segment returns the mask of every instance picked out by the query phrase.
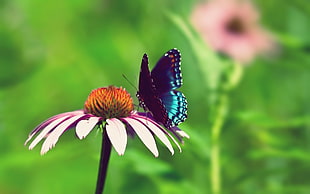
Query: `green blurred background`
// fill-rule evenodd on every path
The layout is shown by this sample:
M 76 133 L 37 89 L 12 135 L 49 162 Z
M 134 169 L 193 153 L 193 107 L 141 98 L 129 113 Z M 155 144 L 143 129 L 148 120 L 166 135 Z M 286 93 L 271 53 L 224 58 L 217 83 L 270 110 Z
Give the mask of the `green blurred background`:
M 109 193 L 168 193 L 211 193 L 210 166 L 210 123 L 206 119 L 212 112 L 209 97 L 210 91 L 204 83 L 205 76 L 193 45 L 171 18 L 171 13 L 177 16 L 190 26 L 189 18 L 193 8 L 198 2 L 193 0 L 121 1 L 104 0 L 100 1 L 75 0 L 59 1 L 21 0 L 1 0 L 0 5 L 0 194 L 32 194 L 93 193 L 95 188 L 101 141 L 100 133 L 94 131 L 85 139 L 81 141 L 76 138 L 73 130 L 67 131 L 60 139 L 55 148 L 42 157 L 39 153 L 40 145 L 31 151 L 23 145 L 30 131 L 38 124 L 50 116 L 64 112 L 81 109 L 89 93 L 93 89 L 110 85 L 123 86 L 134 96 L 136 90 L 122 77 L 123 73 L 132 83 L 137 83 L 142 55 L 148 52 L 151 68 L 163 53 L 172 48 L 179 48 L 182 54 L 182 69 L 184 84 L 181 89 L 188 99 L 188 120 L 179 126 L 191 136 L 182 147 L 184 152 L 173 155 L 159 142 L 160 157 L 155 159 L 138 138 L 130 139 L 124 156 L 118 156 L 113 149 L 112 152 L 105 191 Z M 280 49 L 277 57 L 270 60 L 258 59 L 250 65 L 244 68 L 243 77 L 235 88 L 226 93 L 229 100 L 228 111 L 220 138 L 221 153 L 220 160 L 222 187 L 222 193 L 310 193 L 310 92 L 309 88 L 310 78 L 310 4 L 305 0 L 285 1 L 279 0 L 255 1 L 261 13 L 262 24 L 272 32 L 278 40 Z M 206 65 L 212 66 L 211 62 L 206 61 Z M 212 67 L 208 74 L 212 75 Z

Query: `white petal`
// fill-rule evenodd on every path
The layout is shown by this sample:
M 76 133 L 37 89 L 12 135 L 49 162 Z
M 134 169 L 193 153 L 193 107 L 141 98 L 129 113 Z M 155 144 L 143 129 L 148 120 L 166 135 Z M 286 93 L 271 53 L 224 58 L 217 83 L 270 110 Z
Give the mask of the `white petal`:
M 44 129 L 44 128 L 48 127 L 51 123 L 59 119 L 60 121 L 62 117 L 63 118 L 68 118 L 69 116 L 71 117 L 77 115 L 83 114 L 83 110 L 79 110 L 75 111 L 69 112 L 59 114 L 51 117 L 41 123 L 37 126 L 36 127 L 29 135 L 27 141 L 26 139 L 25 145 L 31 140 L 33 136 L 34 136 Z
M 82 115 L 78 115 L 71 118 L 65 121 L 55 128 L 51 133 L 46 139 L 43 144 L 41 149 L 41 153 L 42 155 L 44 154 L 53 147 L 54 147 L 58 140 L 61 134 L 74 122 L 84 116 L 85 116 L 83 113 Z
M 82 120 L 79 122 L 78 123 L 76 127 L 76 133 L 79 139 L 81 139 L 85 138 L 96 125 L 100 119 L 100 117 L 91 117 L 87 120 Z
M 182 150 L 180 146 L 176 140 L 175 139 L 170 133 L 166 132 L 166 136 L 167 135 L 171 138 L 178 148 L 180 153 L 181 151 L 182 153 Z M 134 117 L 138 117 L 142 119 L 146 119 L 144 118 L 146 117 L 138 115 L 134 115 Z M 159 127 L 162 127 L 160 125 L 155 122 L 154 123 L 155 125 Z
M 52 122 L 44 128 L 41 132 L 33 141 L 30 145 L 29 147 L 30 151 L 32 149 L 49 133 L 49 131 L 58 125 L 63 121 L 69 117 L 70 116 L 65 116 L 61 118 L 59 118 L 57 119 Z M 29 137 L 26 141 L 26 143 L 31 139 L 34 134 L 30 136 Z
M 120 120 L 113 118 L 111 119 L 107 119 L 106 130 L 109 138 L 112 144 L 116 151 L 119 155 L 124 155 L 127 143 L 127 136 L 126 129 L 123 123 Z
M 167 134 L 173 141 L 177 146 L 179 148 L 179 152 L 182 152 L 182 150 L 180 146 L 173 136 L 171 135 L 169 134 L 171 133 L 167 133 Z
M 176 133 L 178 133 L 181 137 L 185 137 L 189 139 L 190 137 L 187 133 L 181 130 L 177 130 Z
M 134 119 L 130 118 L 122 118 L 125 120 L 131 125 L 134 130 L 141 140 L 146 146 L 154 155 L 156 158 L 159 155 L 155 140 L 154 140 L 153 136 L 149 130 L 148 128 L 138 121 Z
M 166 146 L 168 148 L 172 155 L 174 154 L 174 150 L 169 140 L 166 135 L 159 126 L 157 126 L 150 121 L 146 119 L 140 118 L 135 118 L 137 119 L 142 122 L 143 122 L 143 124 L 147 126 Z

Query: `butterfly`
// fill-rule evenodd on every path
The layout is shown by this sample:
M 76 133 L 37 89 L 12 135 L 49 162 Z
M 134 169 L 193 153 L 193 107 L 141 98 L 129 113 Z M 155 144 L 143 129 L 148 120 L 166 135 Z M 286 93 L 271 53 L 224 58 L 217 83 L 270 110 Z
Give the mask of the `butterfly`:
M 139 85 L 138 89 L 137 96 L 139 100 L 139 105 L 146 111 L 151 113 L 155 121 L 156 121 L 164 125 L 165 127 L 170 128 L 176 126 L 187 118 L 187 102 L 186 98 L 182 92 L 175 90 L 181 87 L 183 83 L 182 79 L 181 68 L 181 55 L 178 49 L 171 49 L 164 54 L 159 60 L 150 73 L 147 53 L 143 55 L 139 78 Z

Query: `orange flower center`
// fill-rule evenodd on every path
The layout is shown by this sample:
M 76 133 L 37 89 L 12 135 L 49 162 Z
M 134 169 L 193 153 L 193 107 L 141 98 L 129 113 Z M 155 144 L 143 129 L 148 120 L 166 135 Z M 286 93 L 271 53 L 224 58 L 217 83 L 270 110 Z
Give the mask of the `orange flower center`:
M 84 106 L 84 110 L 86 113 L 90 113 L 96 116 L 101 117 L 104 119 L 125 117 L 129 116 L 134 107 L 133 102 L 133 101 L 130 95 L 126 90 L 122 88 L 118 88 L 113 86 L 108 86 L 110 87 L 99 88 L 92 91 L 85 102 Z

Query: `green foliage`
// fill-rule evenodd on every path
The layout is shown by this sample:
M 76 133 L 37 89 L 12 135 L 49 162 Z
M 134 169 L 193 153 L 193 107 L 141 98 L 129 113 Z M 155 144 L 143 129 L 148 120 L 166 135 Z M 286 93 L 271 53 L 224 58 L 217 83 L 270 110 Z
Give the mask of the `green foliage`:
M 217 161 L 221 169 L 221 193 L 310 193 L 309 175 L 310 171 L 310 89 L 310 44 L 310 6 L 305 0 L 291 1 L 272 0 L 268 1 L 260 0 L 255 1 L 261 13 L 262 24 L 270 29 L 279 42 L 280 51 L 274 59 L 259 59 L 249 66 L 242 67 L 218 56 L 205 45 L 189 24 L 189 17 L 193 7 L 198 1 L 141 1 L 92 1 L 80 0 L 58 1 L 20 1 L 14 0 L 0 2 L 0 193 L 9 194 L 94 193 L 99 159 L 100 136 L 94 131 L 84 140 L 80 141 L 76 138 L 73 130 L 67 131 L 60 139 L 55 148 L 43 156 L 39 155 L 39 146 L 30 152 L 23 144 L 31 130 L 46 118 L 59 113 L 81 109 L 85 100 L 92 89 L 109 85 L 124 86 L 134 97 L 136 90 L 122 77 L 123 73 L 132 83 L 137 83 L 142 54 L 148 53 L 151 67 L 165 51 L 175 47 L 181 50 L 184 85 L 181 89 L 188 99 L 188 120 L 179 126 L 192 137 L 184 142 L 182 154 L 177 152 L 172 157 L 166 148 L 159 143 L 160 156 L 156 159 L 137 138 L 130 139 L 124 156 L 118 156 L 113 150 L 109 166 L 105 193 L 210 193 L 212 186 L 212 149 L 214 145 L 220 146 L 220 155 Z M 211 133 L 215 122 L 219 123 L 217 136 Z

